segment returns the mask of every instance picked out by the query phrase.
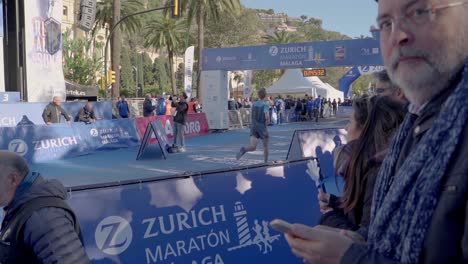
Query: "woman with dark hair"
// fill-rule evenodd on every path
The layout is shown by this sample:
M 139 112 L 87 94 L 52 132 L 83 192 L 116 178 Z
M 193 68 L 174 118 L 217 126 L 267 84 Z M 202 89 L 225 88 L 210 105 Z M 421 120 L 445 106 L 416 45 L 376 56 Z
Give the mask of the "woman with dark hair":
M 343 196 L 337 200 L 320 191 L 319 196 L 320 209 L 323 214 L 319 224 L 344 229 L 357 231 L 365 238 L 367 235 L 367 230 L 370 220 L 370 213 L 374 186 L 380 166 L 382 163 L 393 135 L 403 120 L 406 112 L 403 106 L 396 101 L 388 97 L 381 97 L 375 96 L 358 98 L 353 105 L 354 112 L 351 116 L 350 122 L 347 128 L 348 133 L 347 137 L 348 141 L 349 161 L 340 167 L 342 171 L 345 184 Z

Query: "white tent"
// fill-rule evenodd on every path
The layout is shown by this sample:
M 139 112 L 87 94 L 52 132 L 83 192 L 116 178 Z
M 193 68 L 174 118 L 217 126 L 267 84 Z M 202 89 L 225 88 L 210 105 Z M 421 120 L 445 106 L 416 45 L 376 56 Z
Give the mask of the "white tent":
M 325 83 L 325 84 L 329 89 L 330 95 L 328 97 L 332 99 L 330 100 L 336 99 L 337 101 L 339 97 L 343 103 L 344 99 L 344 93 L 341 91 L 337 89 L 336 89 L 328 83 Z
M 288 69 L 278 81 L 275 82 L 271 87 L 267 88 L 267 93 L 271 95 L 281 94 L 284 95 L 307 95 L 316 97 L 316 96 L 320 95 L 324 98 L 327 94 L 327 88 L 315 84 L 308 79 L 304 77 L 302 71 L 299 69 Z
M 331 100 L 340 98 L 342 102 L 344 100 L 344 96 L 343 92 L 336 89 L 329 84 L 327 83 L 323 83 L 318 77 L 314 76 L 311 77 L 307 77 L 306 79 L 307 79 L 314 84 L 314 86 L 320 87 L 326 89 L 326 95 L 323 96 L 326 98 L 330 98 Z

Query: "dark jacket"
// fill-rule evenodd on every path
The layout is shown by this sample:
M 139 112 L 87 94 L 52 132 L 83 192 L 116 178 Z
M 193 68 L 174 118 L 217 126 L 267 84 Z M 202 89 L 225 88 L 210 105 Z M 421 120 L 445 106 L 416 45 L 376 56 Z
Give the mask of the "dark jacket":
M 174 118 L 174 122 L 181 124 L 185 124 L 187 119 L 188 105 L 186 102 L 179 102 L 176 107 L 176 115 Z
M 465 158 L 468 157 L 468 123 L 465 123 L 461 138 L 452 156 L 446 172 L 443 179 L 441 193 L 428 230 L 426 234 L 424 243 L 420 258 L 420 263 L 468 263 L 468 163 Z M 445 91 L 429 103 L 423 110 L 416 120 L 412 130 L 413 132 L 407 139 L 403 146 L 396 169 L 400 168 L 403 162 L 409 155 L 430 128 L 437 117 L 443 104 L 456 86 L 451 87 L 453 88 Z M 365 245 L 353 244 L 351 248 L 347 251 L 342 259 L 341 263 L 396 263 L 373 251 L 369 251 Z
M 43 112 L 42 116 L 45 123 L 60 123 L 61 114 L 63 116 L 64 116 L 67 121 L 70 121 L 71 119 L 67 112 L 60 106 L 55 105 L 54 103 L 49 103 L 46 107 Z
M 150 99 L 145 99 L 143 105 L 143 115 L 144 117 L 153 116 L 155 115 L 154 111 L 156 108 L 157 107 L 152 105 L 152 100 Z
M 87 107 L 83 107 L 80 111 L 78 117 L 78 121 L 81 122 L 90 122 L 91 118 L 92 119 L 96 120 L 96 118 L 94 110 L 89 111 L 89 110 L 85 108 Z
M 334 210 L 323 215 L 320 220 L 320 224 L 332 227 L 349 230 L 356 231 L 365 237 L 367 237 L 367 230 L 370 223 L 370 217 L 374 187 L 377 178 L 378 172 L 383 160 L 380 155 L 375 157 L 370 161 L 371 165 L 365 176 L 366 179 L 364 192 L 361 194 L 362 198 L 357 204 L 355 208 L 346 214 L 344 210 L 339 207 L 339 203 L 334 202 L 330 205 Z M 331 200 L 334 201 L 333 197 Z
M 128 102 L 126 101 L 118 101 L 116 106 L 117 106 L 119 113 L 120 117 L 125 118 L 129 117 L 130 110 L 129 109 Z
M 21 240 L 16 242 L 15 248 L 21 248 L 21 263 L 35 264 L 37 263 L 48 264 L 56 263 L 65 264 L 81 264 L 90 263 L 85 251 L 83 245 L 75 228 L 77 224 L 76 218 L 72 212 L 56 207 L 45 207 L 34 212 L 24 224 L 20 234 Z M 48 181 L 39 176 L 30 188 L 21 196 L 5 208 L 5 222 L 10 222 L 14 220 L 12 217 L 19 208 L 24 208 L 23 206 L 33 202 L 40 198 L 49 197 L 55 197 L 61 199 L 58 201 L 65 201 L 67 194 L 65 188 L 58 181 L 52 180 Z M 17 264 L 12 261 L 11 264 Z

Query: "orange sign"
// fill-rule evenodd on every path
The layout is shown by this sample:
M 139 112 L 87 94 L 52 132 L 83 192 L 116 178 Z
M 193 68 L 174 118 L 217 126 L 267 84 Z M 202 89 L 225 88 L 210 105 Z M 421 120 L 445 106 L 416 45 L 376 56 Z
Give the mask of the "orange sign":
M 303 70 L 303 75 L 304 77 L 319 76 L 326 76 L 326 69 L 320 68 L 316 68 L 318 69 L 313 69 Z

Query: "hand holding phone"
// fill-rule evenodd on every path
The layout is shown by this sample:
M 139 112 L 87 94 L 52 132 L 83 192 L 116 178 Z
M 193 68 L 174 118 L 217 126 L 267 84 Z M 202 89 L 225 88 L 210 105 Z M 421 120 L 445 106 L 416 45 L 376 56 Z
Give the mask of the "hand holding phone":
M 270 225 L 273 229 L 286 234 L 287 233 L 292 233 L 292 224 L 280 219 L 275 219 L 270 222 Z

